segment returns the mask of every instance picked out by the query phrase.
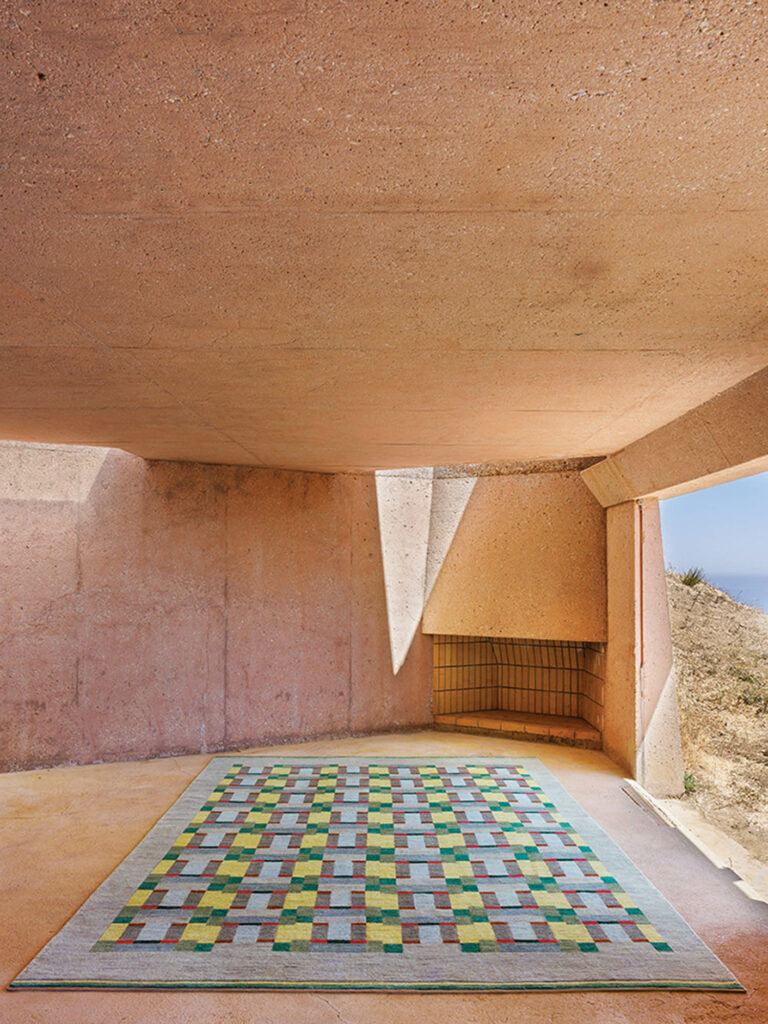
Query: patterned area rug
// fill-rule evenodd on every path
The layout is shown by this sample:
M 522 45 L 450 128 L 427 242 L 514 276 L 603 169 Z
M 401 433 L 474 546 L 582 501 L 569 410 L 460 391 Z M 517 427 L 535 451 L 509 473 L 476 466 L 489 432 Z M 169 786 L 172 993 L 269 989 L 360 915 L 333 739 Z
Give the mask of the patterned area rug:
M 134 851 L 13 983 L 11 987 L 172 987 L 400 989 L 678 988 L 741 989 L 736 980 L 538 760 L 458 759 L 280 759 L 216 757 Z

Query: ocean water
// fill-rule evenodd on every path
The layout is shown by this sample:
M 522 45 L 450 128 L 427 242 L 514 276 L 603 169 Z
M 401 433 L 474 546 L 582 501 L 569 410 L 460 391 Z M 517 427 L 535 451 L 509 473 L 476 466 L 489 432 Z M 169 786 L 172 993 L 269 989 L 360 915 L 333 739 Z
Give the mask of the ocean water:
M 750 575 L 705 573 L 707 581 L 720 589 L 724 590 L 738 601 L 759 608 L 768 613 L 768 575 L 754 574 Z

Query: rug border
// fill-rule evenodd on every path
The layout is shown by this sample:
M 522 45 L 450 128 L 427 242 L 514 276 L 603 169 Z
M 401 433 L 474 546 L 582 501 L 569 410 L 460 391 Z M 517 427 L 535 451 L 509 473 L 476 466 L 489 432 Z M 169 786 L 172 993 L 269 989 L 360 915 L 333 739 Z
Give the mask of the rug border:
M 576 991 L 580 990 L 613 991 L 659 990 L 664 991 L 717 991 L 746 992 L 745 987 L 735 980 L 731 982 L 687 982 L 674 979 L 649 981 L 564 981 L 500 984 L 488 985 L 468 982 L 424 983 L 404 983 L 396 982 L 368 983 L 364 982 L 343 984 L 318 981 L 284 983 L 280 982 L 196 982 L 192 981 L 178 982 L 138 982 L 89 980 L 69 981 L 21 981 L 14 979 L 8 986 L 8 990 L 35 989 L 74 990 L 122 990 L 127 991 L 150 990 L 199 990 L 300 991 L 318 990 L 342 992 L 359 991 L 452 992 L 475 991 L 482 992 L 537 991 Z
M 615 842 L 568 792 L 556 776 L 537 757 L 508 755 L 490 757 L 452 756 L 415 757 L 365 756 L 307 756 L 245 754 L 213 756 L 195 775 L 172 805 L 157 819 L 154 825 L 31 961 L 11 980 L 8 989 L 54 988 L 61 989 L 208 989 L 377 991 L 381 990 L 424 991 L 629 990 L 633 989 L 746 991 L 746 990 Z M 580 817 L 573 823 L 588 845 L 603 847 L 594 851 L 601 860 L 611 858 L 610 871 L 617 874 L 621 885 L 644 910 L 651 903 L 650 916 L 658 926 L 661 916 L 666 934 L 674 933 L 676 943 L 684 942 L 686 949 L 676 956 L 676 964 L 692 956 L 702 976 L 696 980 L 689 977 L 644 977 L 642 961 L 637 964 L 637 978 L 589 978 L 567 977 L 505 983 L 497 977 L 481 983 L 450 978 L 414 982 L 391 978 L 387 981 L 359 980 L 234 979 L 202 980 L 191 978 L 129 980 L 87 976 L 65 978 L 61 969 L 56 977 L 47 959 L 56 956 L 57 946 L 68 944 L 70 932 L 89 927 L 89 916 L 97 916 L 103 928 L 105 917 L 102 902 L 114 908 L 122 893 L 134 891 L 144 860 L 155 861 L 163 832 L 175 833 L 184 827 L 200 807 L 199 790 L 214 781 L 211 789 L 234 763 L 256 764 L 385 765 L 517 765 L 532 772 L 535 780 L 565 818 Z M 601 964 L 610 967 L 609 951 L 601 951 Z M 137 953 L 132 956 L 156 957 L 153 963 L 158 965 L 157 954 Z M 522 954 L 497 954 L 493 957 L 513 956 L 519 959 Z M 290 967 L 290 957 L 298 954 L 283 954 Z M 144 965 L 133 959 L 137 971 Z M 85 949 L 73 957 L 88 955 Z M 205 966 L 216 967 L 209 959 Z M 172 963 L 182 968 L 181 960 Z

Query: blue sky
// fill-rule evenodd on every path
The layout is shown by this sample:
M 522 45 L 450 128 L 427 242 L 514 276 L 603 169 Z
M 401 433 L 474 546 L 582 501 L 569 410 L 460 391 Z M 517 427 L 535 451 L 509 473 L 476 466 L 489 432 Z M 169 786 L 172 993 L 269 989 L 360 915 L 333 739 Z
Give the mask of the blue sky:
M 665 564 L 680 572 L 697 565 L 710 574 L 741 574 L 768 575 L 768 472 L 756 475 L 660 502 Z

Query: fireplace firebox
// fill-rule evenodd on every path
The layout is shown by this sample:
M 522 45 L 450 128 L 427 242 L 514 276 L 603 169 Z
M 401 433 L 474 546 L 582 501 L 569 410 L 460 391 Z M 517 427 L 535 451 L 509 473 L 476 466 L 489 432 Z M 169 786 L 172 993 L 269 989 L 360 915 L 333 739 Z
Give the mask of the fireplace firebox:
M 605 645 L 601 642 L 477 636 L 435 635 L 433 639 L 433 713 L 436 727 L 463 731 L 501 733 L 511 736 L 600 748 L 603 722 Z

